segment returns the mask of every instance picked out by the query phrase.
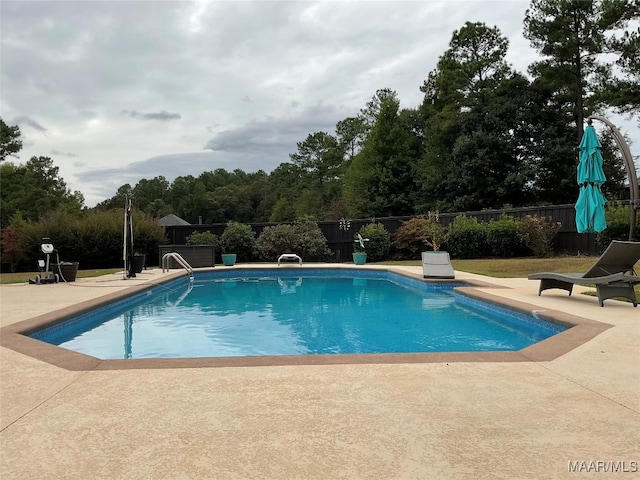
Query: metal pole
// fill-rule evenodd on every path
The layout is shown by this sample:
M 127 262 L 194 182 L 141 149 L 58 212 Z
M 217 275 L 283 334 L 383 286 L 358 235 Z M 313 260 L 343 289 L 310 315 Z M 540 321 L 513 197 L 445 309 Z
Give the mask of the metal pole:
M 636 220 L 636 210 L 640 209 L 640 191 L 635 168 L 629 147 L 621 133 L 614 124 L 605 118 L 597 115 L 591 115 L 587 120 L 590 126 L 593 119 L 598 120 L 606 124 L 610 129 L 614 140 L 622 152 L 623 158 L 629 181 L 631 211 L 630 222 L 629 241 L 635 240 Z

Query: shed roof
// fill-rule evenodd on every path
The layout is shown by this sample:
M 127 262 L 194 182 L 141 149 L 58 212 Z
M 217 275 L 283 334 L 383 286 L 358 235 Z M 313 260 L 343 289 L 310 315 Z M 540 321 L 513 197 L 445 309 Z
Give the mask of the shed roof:
M 165 216 L 160 219 L 159 220 L 160 225 L 165 226 L 188 225 L 190 225 L 190 223 L 184 220 L 176 215 L 172 214 L 170 214 Z

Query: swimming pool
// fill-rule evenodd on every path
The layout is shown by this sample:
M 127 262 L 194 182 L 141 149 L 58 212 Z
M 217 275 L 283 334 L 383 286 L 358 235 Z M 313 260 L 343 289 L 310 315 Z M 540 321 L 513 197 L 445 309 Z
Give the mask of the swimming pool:
M 232 270 L 197 274 L 194 282 L 180 279 L 32 333 L 31 337 L 101 359 L 173 358 L 390 353 L 516 351 L 561 332 L 565 327 L 537 319 L 532 316 L 472 299 L 454 292 L 454 284 L 428 283 L 386 271 L 343 269 L 286 269 L 282 270 Z

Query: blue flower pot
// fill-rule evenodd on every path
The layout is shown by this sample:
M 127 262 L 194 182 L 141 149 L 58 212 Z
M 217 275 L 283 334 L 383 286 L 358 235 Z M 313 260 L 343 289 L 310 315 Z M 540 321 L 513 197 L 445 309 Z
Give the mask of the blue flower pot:
M 366 262 L 367 254 L 364 252 L 354 252 L 352 255 L 354 264 L 359 265 L 364 265 Z
M 223 265 L 228 266 L 233 266 L 236 262 L 237 254 L 221 254 Z

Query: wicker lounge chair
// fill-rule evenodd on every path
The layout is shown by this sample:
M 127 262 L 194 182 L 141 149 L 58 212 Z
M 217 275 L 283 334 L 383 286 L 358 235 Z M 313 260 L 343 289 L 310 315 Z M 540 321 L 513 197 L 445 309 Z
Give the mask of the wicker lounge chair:
M 628 298 L 636 308 L 638 304 L 634 289 L 634 284 L 640 284 L 640 278 L 634 270 L 634 266 L 640 259 L 640 242 L 615 241 L 615 239 L 590 269 L 584 273 L 557 273 L 547 272 L 531 274 L 527 279 L 534 280 L 540 280 L 539 295 L 545 290 L 555 288 L 567 290 L 571 296 L 573 284 L 594 284 L 596 288 L 600 306 L 604 306 L 604 300 L 616 297 Z

